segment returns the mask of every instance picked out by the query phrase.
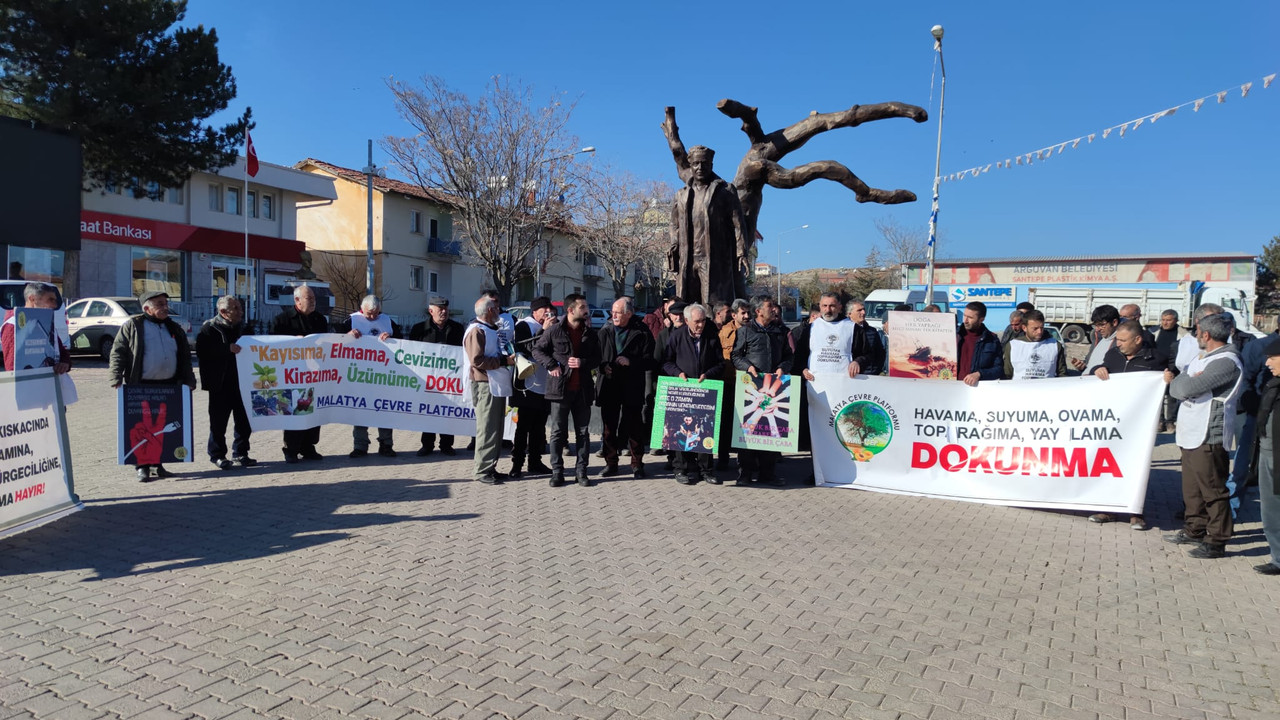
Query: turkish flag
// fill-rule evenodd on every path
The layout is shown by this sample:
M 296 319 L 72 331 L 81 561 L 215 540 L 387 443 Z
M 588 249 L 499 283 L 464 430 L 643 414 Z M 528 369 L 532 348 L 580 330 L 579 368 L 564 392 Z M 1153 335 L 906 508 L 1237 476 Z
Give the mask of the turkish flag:
M 259 167 L 259 163 L 257 154 L 250 134 L 246 130 L 246 171 L 249 176 L 254 177 L 258 173 Z

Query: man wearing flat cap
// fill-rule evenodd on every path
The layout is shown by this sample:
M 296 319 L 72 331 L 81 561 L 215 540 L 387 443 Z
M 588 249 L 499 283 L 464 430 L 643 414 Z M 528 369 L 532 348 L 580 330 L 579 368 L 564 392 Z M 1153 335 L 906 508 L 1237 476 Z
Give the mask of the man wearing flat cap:
M 668 252 L 668 269 L 676 274 L 676 294 L 686 302 L 728 302 L 747 295 L 746 280 L 751 240 L 745 237 L 743 212 L 735 188 L 713 172 L 714 151 L 699 144 L 688 151 L 687 185 L 678 191 L 671 215 L 671 239 L 673 244 Z
M 440 295 L 433 295 L 429 300 L 428 311 L 429 319 L 414 325 L 410 329 L 408 339 L 412 341 L 434 343 L 459 347 L 463 345 L 464 326 L 459 322 L 450 318 L 449 299 Z M 423 432 L 421 436 L 421 446 L 415 455 L 422 457 L 430 455 L 434 452 L 436 444 L 436 433 Z M 440 434 L 439 447 L 442 454 L 451 456 L 456 454 L 454 443 L 455 436 Z
M 194 390 L 197 384 L 192 365 L 190 347 L 184 330 L 169 317 L 168 294 L 154 290 L 139 296 L 144 313 L 132 317 L 121 326 L 113 345 L 109 364 L 110 384 L 113 389 L 123 384 L 160 384 L 175 385 L 184 384 Z M 138 464 L 137 478 L 144 483 L 173 475 L 160 464 L 150 465 Z
M 550 474 L 551 470 L 542 459 L 547 450 L 547 429 L 550 413 L 550 405 L 545 397 L 548 378 L 548 370 L 539 364 L 532 374 L 523 379 L 517 377 L 511 403 L 518 409 L 515 435 L 511 458 L 512 464 L 510 475 L 517 478 L 527 474 Z M 543 332 L 556 322 L 556 309 L 548 297 L 540 296 L 530 302 L 531 315 L 514 324 L 514 344 L 517 353 L 532 361 L 532 348 Z

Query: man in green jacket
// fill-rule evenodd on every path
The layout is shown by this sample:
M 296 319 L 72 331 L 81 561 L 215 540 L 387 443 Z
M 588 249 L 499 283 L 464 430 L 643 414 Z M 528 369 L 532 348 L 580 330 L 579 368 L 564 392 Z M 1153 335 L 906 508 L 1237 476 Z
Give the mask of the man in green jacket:
M 111 387 L 116 389 L 122 384 L 151 384 L 186 385 L 192 389 L 196 387 L 189 344 L 184 330 L 169 317 L 168 295 L 163 292 L 148 292 L 139 297 L 144 313 L 133 317 L 122 325 L 113 344 L 109 367 Z M 160 464 L 138 464 L 137 469 L 138 479 L 144 483 L 173 475 Z

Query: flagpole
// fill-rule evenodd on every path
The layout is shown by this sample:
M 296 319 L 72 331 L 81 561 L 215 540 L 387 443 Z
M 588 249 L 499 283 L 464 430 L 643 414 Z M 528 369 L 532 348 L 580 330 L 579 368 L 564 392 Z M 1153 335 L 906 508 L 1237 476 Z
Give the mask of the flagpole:
M 929 223 L 929 236 L 927 250 L 925 304 L 933 303 L 937 219 L 939 207 L 940 171 L 943 113 L 945 98 L 945 65 L 942 59 L 942 48 L 943 26 L 936 25 L 930 30 L 935 40 L 935 48 L 937 52 L 941 71 L 941 85 L 938 118 L 938 133 L 935 172 L 932 191 L 932 205 Z
M 248 146 L 246 152 L 244 173 L 243 177 L 244 183 L 242 210 L 244 217 L 244 262 L 247 275 L 246 282 L 248 294 L 247 300 L 249 305 L 246 309 L 246 316 L 251 316 L 250 313 L 255 309 L 253 305 L 254 292 L 252 268 L 249 263 L 249 244 L 248 221 L 249 216 L 248 199 Z M 232 293 L 234 296 L 234 287 Z

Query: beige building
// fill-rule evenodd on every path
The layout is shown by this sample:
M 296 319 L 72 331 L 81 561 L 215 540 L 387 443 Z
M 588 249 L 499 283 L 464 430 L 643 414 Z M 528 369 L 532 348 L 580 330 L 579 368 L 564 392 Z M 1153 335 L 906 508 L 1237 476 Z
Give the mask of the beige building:
M 383 299 L 384 310 L 403 325 L 423 318 L 429 297 L 437 293 L 450 299 L 455 317 L 470 318 L 472 303 L 483 289 L 494 286 L 485 269 L 467 257 L 464 244 L 455 234 L 450 197 L 395 179 L 375 177 L 373 184 L 373 245 L 376 291 Z M 333 178 L 337 199 L 300 206 L 297 227 L 316 257 L 315 272 L 331 285 L 339 304 L 353 308 L 365 288 L 368 215 L 367 176 L 357 170 L 309 158 L 294 165 L 298 170 Z M 543 293 L 557 300 L 572 292 L 583 293 L 593 305 L 613 300 L 612 286 L 594 258 L 583 254 L 573 243 L 574 227 L 546 229 L 543 243 L 530 259 L 536 275 L 519 282 L 512 290 L 511 305 L 520 305 Z

